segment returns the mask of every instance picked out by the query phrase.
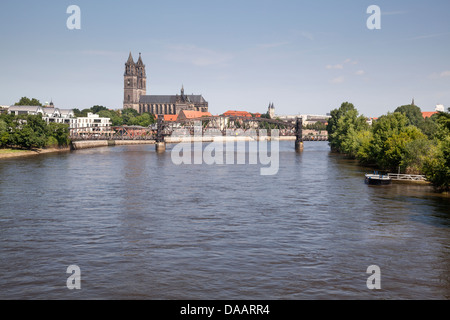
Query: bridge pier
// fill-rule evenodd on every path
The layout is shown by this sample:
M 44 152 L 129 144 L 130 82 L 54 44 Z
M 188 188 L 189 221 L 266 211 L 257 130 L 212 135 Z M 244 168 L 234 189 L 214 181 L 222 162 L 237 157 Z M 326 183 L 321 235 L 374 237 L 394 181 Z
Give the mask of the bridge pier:
M 164 140 L 163 129 L 164 131 L 164 115 L 158 115 L 157 123 L 157 127 L 156 146 L 156 152 L 159 153 L 165 153 L 166 149 L 166 144 Z
M 299 152 L 300 153 L 304 151 L 304 145 L 303 141 L 295 141 L 295 148 L 296 152 Z
M 166 149 L 166 143 L 164 142 L 156 142 L 155 146 L 156 148 L 156 152 L 159 153 L 165 153 Z

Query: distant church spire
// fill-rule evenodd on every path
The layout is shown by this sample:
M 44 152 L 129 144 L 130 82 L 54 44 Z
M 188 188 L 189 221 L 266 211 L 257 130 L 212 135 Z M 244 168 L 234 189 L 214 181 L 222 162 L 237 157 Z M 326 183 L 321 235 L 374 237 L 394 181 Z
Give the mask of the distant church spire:
M 415 99 L 413 97 L 412 102 L 412 104 L 410 105 L 415 106 Z

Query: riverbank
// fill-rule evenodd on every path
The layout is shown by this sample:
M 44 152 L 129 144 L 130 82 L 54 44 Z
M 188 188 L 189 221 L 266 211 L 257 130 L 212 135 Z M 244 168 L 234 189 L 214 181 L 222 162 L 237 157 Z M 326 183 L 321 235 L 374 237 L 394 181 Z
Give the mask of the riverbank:
M 33 156 L 43 154 L 55 153 L 66 152 L 70 151 L 70 147 L 65 147 L 67 148 L 50 148 L 46 149 L 30 150 L 5 149 L 0 149 L 0 159 L 5 159 L 16 158 Z

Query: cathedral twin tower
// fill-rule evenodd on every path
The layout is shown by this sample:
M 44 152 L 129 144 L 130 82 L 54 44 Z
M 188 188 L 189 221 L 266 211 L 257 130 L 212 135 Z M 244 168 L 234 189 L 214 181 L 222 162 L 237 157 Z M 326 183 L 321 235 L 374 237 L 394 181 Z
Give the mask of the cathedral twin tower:
M 123 109 L 131 108 L 139 111 L 139 107 L 140 97 L 146 95 L 146 80 L 147 80 L 145 68 L 140 54 L 137 62 L 135 63 L 132 56 L 131 51 L 129 57 L 125 65 L 124 84 L 124 102 Z
M 208 112 L 208 102 L 204 99 L 202 95 L 184 95 L 184 88 L 181 89 L 180 95 L 146 95 L 146 85 L 147 79 L 145 66 L 142 60 L 141 53 L 137 62 L 134 62 L 131 52 L 125 65 L 124 82 L 124 96 L 123 109 L 133 108 L 140 113 L 148 112 L 157 115 L 177 115 L 183 110 L 190 110 L 195 111 Z

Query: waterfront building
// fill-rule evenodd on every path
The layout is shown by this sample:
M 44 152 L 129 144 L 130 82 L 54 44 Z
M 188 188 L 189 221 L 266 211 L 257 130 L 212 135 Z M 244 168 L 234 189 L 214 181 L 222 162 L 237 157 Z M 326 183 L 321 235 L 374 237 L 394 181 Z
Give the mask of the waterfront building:
M 10 106 L 8 110 L 8 114 L 11 114 L 16 116 L 21 115 L 36 115 L 41 114 L 39 115 L 44 115 L 44 112 L 43 107 L 39 106 Z
M 73 110 L 69 109 L 63 109 L 57 108 L 51 103 L 50 105 L 42 107 L 40 106 L 10 106 L 7 113 L 14 115 L 41 115 L 44 121 L 48 123 L 58 123 L 71 124 L 73 117 L 74 119 L 74 114 Z
M 179 115 L 182 110 L 186 110 L 204 112 L 208 112 L 208 102 L 204 99 L 202 95 L 186 95 L 184 91 L 183 85 L 179 95 L 147 95 L 146 85 L 147 81 L 146 67 L 140 54 L 137 62 L 134 62 L 131 52 L 125 65 L 124 82 L 124 96 L 123 109 L 131 108 L 141 113 L 147 112 L 152 114 L 173 115 Z
M 94 133 L 103 134 L 108 134 L 113 133 L 111 126 L 111 122 L 110 118 L 101 118 L 98 114 L 88 113 L 86 117 L 82 117 L 74 118 L 70 119 L 70 127 L 73 131 L 74 134 L 90 134 Z
M 61 109 L 53 107 L 44 107 L 43 110 L 44 111 L 43 118 L 47 123 L 56 123 L 71 124 L 71 120 L 75 117 L 74 112 L 73 110 L 69 109 Z

